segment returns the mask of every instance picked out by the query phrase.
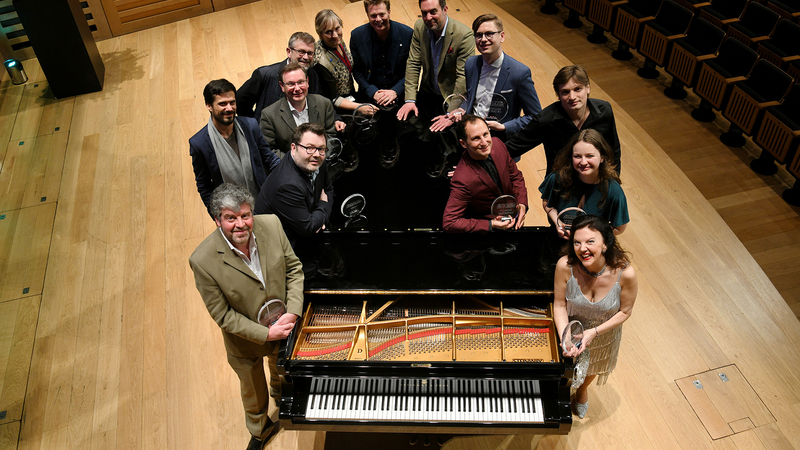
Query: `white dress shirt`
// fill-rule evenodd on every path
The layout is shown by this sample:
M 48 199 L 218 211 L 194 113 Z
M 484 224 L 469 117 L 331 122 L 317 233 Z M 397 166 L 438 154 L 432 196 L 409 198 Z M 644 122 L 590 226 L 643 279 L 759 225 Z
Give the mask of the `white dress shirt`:
M 483 61 L 476 93 L 473 113 L 478 116 L 484 118 L 488 116 L 492 98 L 494 93 L 504 57 L 504 53 L 502 53 L 493 63 L 489 64 Z

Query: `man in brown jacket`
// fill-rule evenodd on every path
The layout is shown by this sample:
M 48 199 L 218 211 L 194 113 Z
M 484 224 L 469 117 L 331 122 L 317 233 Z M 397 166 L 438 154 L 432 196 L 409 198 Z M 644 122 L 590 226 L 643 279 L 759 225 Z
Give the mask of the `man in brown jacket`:
M 280 432 L 280 422 L 273 423 L 267 415 L 270 395 L 277 401 L 280 397 L 280 379 L 277 373 L 276 363 L 280 340 L 285 339 L 302 313 L 303 301 L 303 279 L 302 265 L 294 253 L 277 217 L 273 215 L 252 216 L 254 199 L 246 188 L 225 182 L 213 191 L 209 208 L 218 227 L 198 246 L 189 259 L 195 278 L 196 286 L 211 316 L 221 329 L 229 363 L 239 378 L 247 427 L 252 436 L 248 449 L 262 449 Z M 270 328 L 259 324 L 257 319 L 260 308 L 272 298 L 285 302 L 286 312 Z M 268 357 L 270 376 L 270 387 L 268 392 L 262 357 Z

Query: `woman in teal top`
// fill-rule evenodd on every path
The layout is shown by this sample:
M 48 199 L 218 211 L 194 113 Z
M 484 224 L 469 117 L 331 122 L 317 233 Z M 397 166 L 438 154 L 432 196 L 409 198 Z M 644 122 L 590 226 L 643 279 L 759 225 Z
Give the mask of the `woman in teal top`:
M 539 188 L 542 195 L 544 209 L 552 223 L 556 225 L 558 213 L 568 207 L 579 207 L 588 214 L 602 217 L 610 222 L 615 235 L 621 234 L 625 229 L 629 220 L 626 198 L 620 184 L 620 180 L 614 169 L 615 164 L 613 154 L 609 145 L 598 131 L 591 129 L 585 129 L 576 134 L 562 151 L 557 155 L 552 173 L 547 176 Z M 569 239 L 569 232 L 557 227 L 558 235 L 565 239 Z

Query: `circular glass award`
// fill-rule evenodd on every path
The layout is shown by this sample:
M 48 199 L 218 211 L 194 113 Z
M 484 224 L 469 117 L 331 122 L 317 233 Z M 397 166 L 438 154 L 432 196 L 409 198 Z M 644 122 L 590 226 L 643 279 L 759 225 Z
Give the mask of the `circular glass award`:
M 503 120 L 508 113 L 509 107 L 508 102 L 504 96 L 496 93 L 492 96 L 487 116 L 484 118 L 488 121 L 495 121 L 499 122 Z
M 362 228 L 366 226 L 367 218 L 361 214 L 366 205 L 366 201 L 363 195 L 356 193 L 349 196 L 342 202 L 340 210 L 343 216 L 347 217 L 343 228 L 347 229 Z
M 366 203 L 364 196 L 360 194 L 356 193 L 347 197 L 342 203 L 340 208 L 342 215 L 348 218 L 356 217 L 361 214 L 365 207 Z
M 444 99 L 443 105 L 443 109 L 445 113 L 449 113 L 459 108 L 465 108 L 467 103 L 466 99 L 463 95 L 459 94 L 451 94 Z
M 331 162 L 333 162 L 337 160 L 343 149 L 343 144 L 340 139 L 334 137 L 327 140 L 326 159 Z
M 269 328 L 286 312 L 285 304 L 280 299 L 273 299 L 267 301 L 260 309 L 257 317 L 258 323 Z
M 377 122 L 379 116 L 381 111 L 379 107 L 368 103 L 364 103 L 359 106 L 355 111 L 353 115 L 353 120 L 355 124 L 363 126 L 373 124 Z
M 572 224 L 577 217 L 582 216 L 587 214 L 581 208 L 575 207 L 568 207 L 558 213 L 556 225 L 560 228 L 567 232 L 571 231 Z
M 366 103 L 360 105 L 355 111 L 353 115 L 353 121 L 355 126 L 352 132 L 352 136 L 356 143 L 360 145 L 365 145 L 371 143 L 378 136 L 378 128 L 376 125 L 382 109 L 375 105 Z
M 577 320 L 574 320 L 569 322 L 562 332 L 562 348 L 565 353 L 575 348 L 580 349 L 584 332 L 584 328 L 581 322 Z
M 501 220 L 506 221 L 512 220 L 517 214 L 517 208 L 518 204 L 516 198 L 511 195 L 503 195 L 494 200 L 491 206 L 491 213 L 493 217 L 501 217 Z

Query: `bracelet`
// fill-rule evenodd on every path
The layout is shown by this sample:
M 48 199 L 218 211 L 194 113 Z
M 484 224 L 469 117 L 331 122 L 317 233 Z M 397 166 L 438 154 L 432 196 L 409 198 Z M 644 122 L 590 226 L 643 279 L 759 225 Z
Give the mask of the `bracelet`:
M 596 336 L 600 336 L 598 335 L 600 334 L 597 327 L 595 327 L 596 335 Z

